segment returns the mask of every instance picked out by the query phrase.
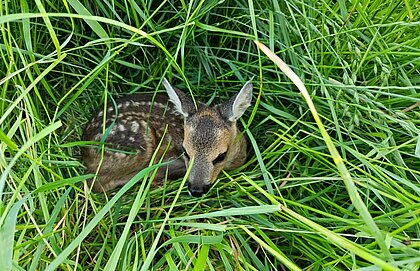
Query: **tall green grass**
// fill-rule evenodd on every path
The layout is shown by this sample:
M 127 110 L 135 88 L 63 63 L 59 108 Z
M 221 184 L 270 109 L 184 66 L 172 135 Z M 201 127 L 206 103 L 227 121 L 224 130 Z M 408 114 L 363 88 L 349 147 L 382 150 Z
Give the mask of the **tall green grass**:
M 417 0 L 327 1 L 107 1 L 93 0 L 41 1 L 11 0 L 0 3 L 0 75 L 0 270 L 322 270 L 419 270 L 420 262 L 420 6 Z M 186 191 L 185 179 L 168 181 L 160 188 L 150 188 L 148 174 L 154 167 L 143 170 L 126 186 L 107 195 L 89 193 L 80 154 L 81 136 L 86 123 L 103 101 L 134 93 L 163 91 L 159 83 L 163 75 L 201 101 L 222 101 L 234 94 L 245 81 L 253 78 L 254 90 L 253 106 L 239 122 L 249 139 L 249 161 L 239 169 L 222 173 L 209 193 L 202 198 L 191 198 Z M 302 81 L 308 93 L 304 96 L 278 65 L 278 55 L 297 76 L 294 82 Z

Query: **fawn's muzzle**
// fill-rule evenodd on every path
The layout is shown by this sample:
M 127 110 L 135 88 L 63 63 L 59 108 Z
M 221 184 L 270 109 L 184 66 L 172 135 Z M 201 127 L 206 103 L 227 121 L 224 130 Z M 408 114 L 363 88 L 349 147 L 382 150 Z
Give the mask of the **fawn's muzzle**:
M 188 183 L 188 187 L 189 193 L 193 196 L 198 197 L 202 196 L 208 192 L 212 185 L 210 183 L 209 185 L 203 184 L 194 184 Z

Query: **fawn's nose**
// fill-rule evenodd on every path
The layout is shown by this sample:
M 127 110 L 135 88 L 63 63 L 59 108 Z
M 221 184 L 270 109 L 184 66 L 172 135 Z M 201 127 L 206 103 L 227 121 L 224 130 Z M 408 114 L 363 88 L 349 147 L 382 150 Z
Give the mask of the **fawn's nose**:
M 188 184 L 188 188 L 190 195 L 195 196 L 193 197 L 198 197 L 202 196 L 208 192 L 211 187 L 211 185 L 197 185 L 189 183 Z

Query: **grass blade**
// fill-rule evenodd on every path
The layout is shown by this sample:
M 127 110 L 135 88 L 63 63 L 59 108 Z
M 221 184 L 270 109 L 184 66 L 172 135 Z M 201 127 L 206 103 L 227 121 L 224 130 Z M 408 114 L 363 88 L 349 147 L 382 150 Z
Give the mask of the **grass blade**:
M 380 231 L 369 212 L 369 211 L 361 198 L 350 174 L 346 167 L 342 158 L 332 141 L 331 138 L 325 129 L 309 94 L 300 78 L 277 56 L 264 45 L 257 41 L 255 41 L 258 47 L 275 63 L 296 86 L 298 88 L 305 99 L 312 114 L 316 122 L 324 140 L 327 146 L 345 184 L 351 200 L 354 205 L 359 212 L 360 215 L 368 227 L 370 233 L 374 236 L 376 241 L 380 247 L 384 257 L 390 261 L 393 261 L 392 256 L 387 245 L 385 243 L 385 238 Z

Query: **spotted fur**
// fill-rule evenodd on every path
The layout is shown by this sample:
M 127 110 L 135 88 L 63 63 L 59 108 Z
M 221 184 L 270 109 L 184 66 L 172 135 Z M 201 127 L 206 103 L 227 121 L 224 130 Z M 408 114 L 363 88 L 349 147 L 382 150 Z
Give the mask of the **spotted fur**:
M 199 103 L 195 106 L 191 98 L 181 91 L 173 87 L 165 79 L 164 86 L 168 95 L 159 94 L 154 97 L 147 94 L 139 94 L 127 96 L 107 105 L 105 109 L 101 108 L 87 125 L 84 132 L 83 140 L 97 143 L 82 148 L 82 156 L 87 168 L 87 173 L 97 173 L 96 178 L 91 180 L 94 192 L 105 192 L 128 182 L 132 177 L 149 164 L 153 154 L 162 139 L 163 144 L 158 151 L 156 161 L 165 153 L 164 161 L 170 162 L 166 168 L 160 168 L 155 178 L 156 185 L 167 173 L 170 180 L 184 175 L 190 158 L 194 157 L 194 164 L 189 176 L 189 190 L 192 195 L 197 196 L 206 193 L 222 169 L 232 169 L 244 164 L 246 157 L 246 141 L 237 128 L 236 121 L 251 103 L 252 84 L 248 81 L 239 93 L 226 102 L 212 107 Z M 101 155 L 102 144 L 104 148 L 104 156 Z M 163 133 L 167 126 L 167 134 Z

